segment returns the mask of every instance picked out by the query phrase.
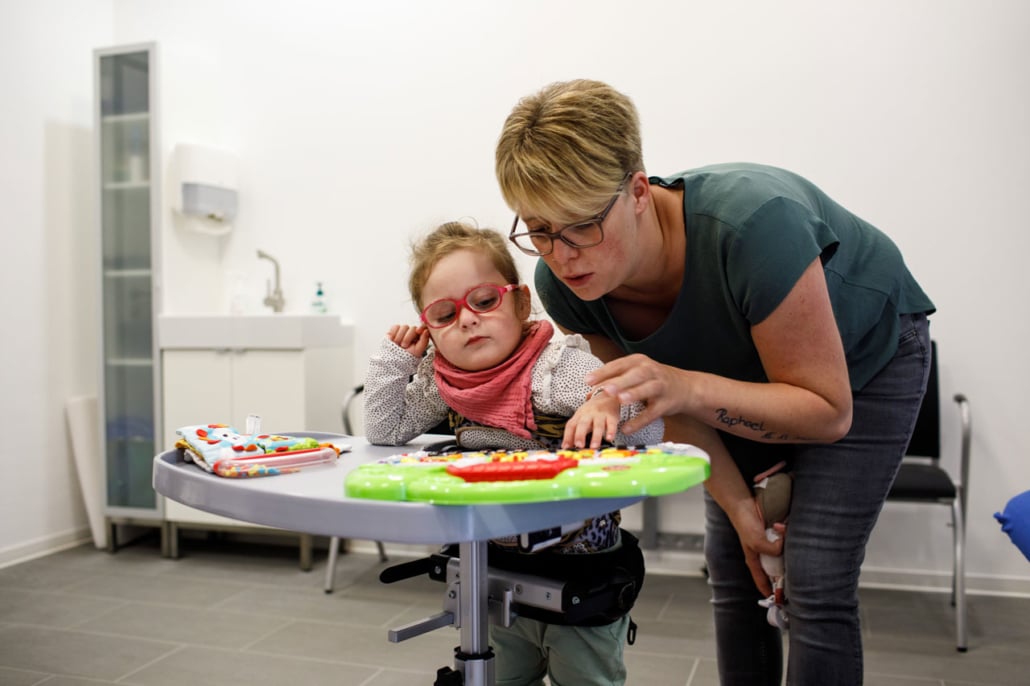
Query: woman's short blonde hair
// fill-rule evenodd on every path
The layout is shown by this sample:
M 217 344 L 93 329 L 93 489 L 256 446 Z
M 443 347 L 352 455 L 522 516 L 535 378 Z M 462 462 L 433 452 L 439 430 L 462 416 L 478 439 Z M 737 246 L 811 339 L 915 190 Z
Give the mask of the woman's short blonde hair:
M 639 119 L 635 106 L 629 98 L 605 83 L 582 79 L 551 84 L 519 101 L 506 120 L 496 148 L 495 170 L 505 202 L 517 212 L 530 208 L 551 220 L 564 223 L 580 220 L 598 212 L 629 172 L 644 171 Z
M 437 227 L 420 241 L 413 243 L 411 255 L 411 270 L 409 278 L 409 289 L 414 306 L 419 313 L 424 305 L 421 301 L 423 289 L 433 269 L 440 260 L 450 254 L 462 249 L 467 249 L 477 251 L 488 256 L 494 266 L 507 284 L 521 284 L 518 269 L 505 238 L 495 230 L 477 227 L 460 221 L 450 221 Z M 514 292 L 522 298 L 522 290 Z

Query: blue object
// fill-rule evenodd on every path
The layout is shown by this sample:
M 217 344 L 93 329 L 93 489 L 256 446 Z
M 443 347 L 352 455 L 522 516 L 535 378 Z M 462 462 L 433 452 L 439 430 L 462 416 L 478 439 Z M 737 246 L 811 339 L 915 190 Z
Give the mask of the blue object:
M 154 433 L 153 420 L 148 417 L 129 415 L 121 415 L 109 419 L 106 424 L 107 440 L 127 440 L 138 439 L 153 440 Z
M 1007 504 L 1003 512 L 994 514 L 995 518 L 1001 523 L 1003 532 L 1007 534 L 1015 545 L 1030 562 L 1030 490 L 1013 497 Z

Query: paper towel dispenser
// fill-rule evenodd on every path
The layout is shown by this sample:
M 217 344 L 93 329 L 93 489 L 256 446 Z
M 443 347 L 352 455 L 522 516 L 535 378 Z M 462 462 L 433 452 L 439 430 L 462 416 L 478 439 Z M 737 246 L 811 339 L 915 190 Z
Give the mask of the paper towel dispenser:
M 236 215 L 238 206 L 238 194 L 236 190 L 195 182 L 181 182 L 182 202 L 182 214 L 197 216 L 221 222 L 231 222 Z
M 189 218 L 198 218 L 214 224 L 230 225 L 238 213 L 238 163 L 236 157 L 227 151 L 191 144 L 178 144 L 173 153 L 173 173 L 172 206 L 175 211 Z M 230 229 L 226 226 L 219 229 L 203 229 L 209 233 L 224 233 Z

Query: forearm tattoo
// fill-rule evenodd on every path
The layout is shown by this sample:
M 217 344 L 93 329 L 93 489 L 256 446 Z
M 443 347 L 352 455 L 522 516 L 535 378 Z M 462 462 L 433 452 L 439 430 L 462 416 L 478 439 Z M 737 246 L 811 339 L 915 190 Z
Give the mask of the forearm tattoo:
M 751 420 L 740 415 L 732 416 L 726 408 L 718 408 L 715 413 L 716 421 L 728 429 L 732 429 L 739 426 L 750 430 L 759 435 L 758 440 L 796 442 L 808 442 L 814 439 L 801 436 L 795 436 L 785 433 L 766 430 L 764 422 Z

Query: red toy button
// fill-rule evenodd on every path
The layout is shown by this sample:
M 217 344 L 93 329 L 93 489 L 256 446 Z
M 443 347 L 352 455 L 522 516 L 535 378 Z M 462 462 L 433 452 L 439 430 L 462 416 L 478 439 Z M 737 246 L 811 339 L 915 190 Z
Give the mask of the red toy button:
M 528 460 L 513 462 L 492 462 L 462 466 L 448 465 L 446 469 L 448 473 L 459 477 L 467 482 L 483 482 L 551 479 L 564 470 L 578 466 L 578 460 L 570 458 L 561 458 L 554 460 Z

